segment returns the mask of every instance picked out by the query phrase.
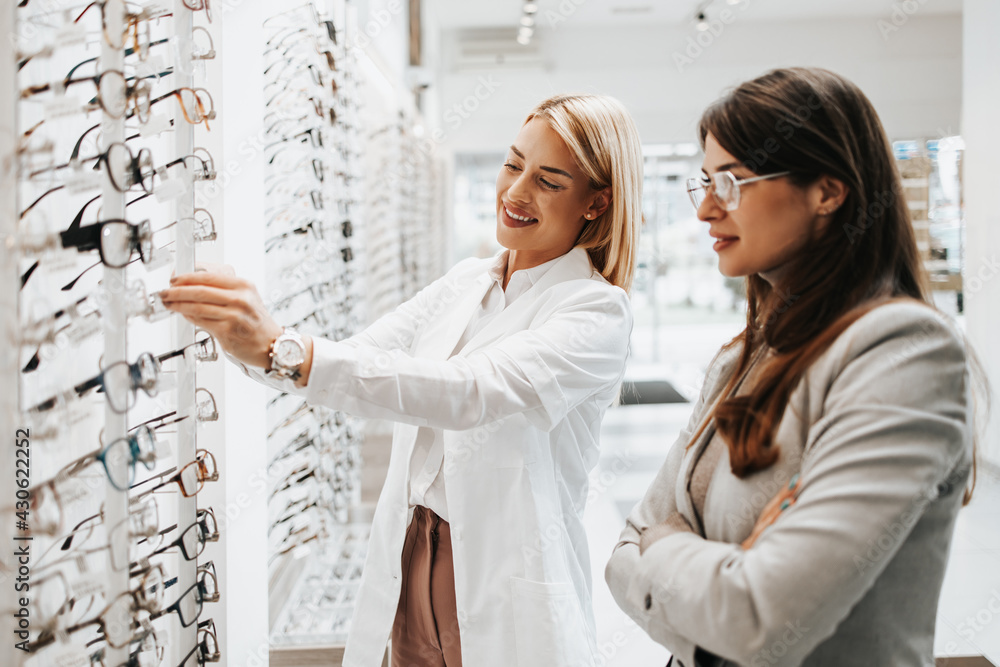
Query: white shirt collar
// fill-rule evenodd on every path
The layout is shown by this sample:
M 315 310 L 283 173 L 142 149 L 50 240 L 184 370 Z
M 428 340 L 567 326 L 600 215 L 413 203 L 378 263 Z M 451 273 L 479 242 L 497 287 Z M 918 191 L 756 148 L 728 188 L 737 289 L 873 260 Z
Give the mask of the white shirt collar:
M 518 270 L 512 275 L 504 292 L 507 306 L 515 299 L 533 286 L 562 256 L 560 256 L 531 268 Z M 510 252 L 509 249 L 503 249 L 496 257 L 488 272 L 493 281 L 503 289 L 503 284 Z

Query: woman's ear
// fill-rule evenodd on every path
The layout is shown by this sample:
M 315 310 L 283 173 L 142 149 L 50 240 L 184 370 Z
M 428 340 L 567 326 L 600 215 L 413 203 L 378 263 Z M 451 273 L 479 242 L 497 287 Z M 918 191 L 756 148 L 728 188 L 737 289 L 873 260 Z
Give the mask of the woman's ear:
M 832 215 L 844 203 L 849 191 L 844 181 L 825 175 L 820 177 L 816 184 L 815 193 L 816 211 L 818 215 L 823 216 Z
M 589 220 L 595 219 L 604 213 L 610 205 L 611 201 L 611 188 L 607 187 L 596 192 L 593 196 L 590 205 L 584 213 L 584 217 Z

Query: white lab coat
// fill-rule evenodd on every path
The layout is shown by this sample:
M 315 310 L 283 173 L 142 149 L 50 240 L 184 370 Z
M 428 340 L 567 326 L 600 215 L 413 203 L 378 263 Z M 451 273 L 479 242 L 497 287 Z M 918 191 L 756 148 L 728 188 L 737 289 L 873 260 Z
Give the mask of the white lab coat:
M 359 335 L 341 343 L 316 338 L 309 384 L 304 390 L 253 371 L 251 377 L 305 396 L 307 400 L 360 416 L 396 420 L 387 478 L 374 515 L 369 549 L 343 664 L 348 667 L 380 666 L 399 600 L 402 546 L 413 509 L 408 507 L 409 459 L 418 438 L 443 438 L 443 465 L 450 517 L 457 603 L 463 662 L 470 667 L 501 666 L 576 667 L 595 663 L 596 649 L 589 556 L 582 518 L 588 491 L 588 476 L 598 460 L 600 422 L 617 394 L 624 372 L 632 321 L 627 293 L 609 284 L 593 267 L 585 250 L 577 247 L 562 257 L 531 287 L 453 357 L 451 353 L 491 283 L 488 268 L 494 260 L 467 259 Z

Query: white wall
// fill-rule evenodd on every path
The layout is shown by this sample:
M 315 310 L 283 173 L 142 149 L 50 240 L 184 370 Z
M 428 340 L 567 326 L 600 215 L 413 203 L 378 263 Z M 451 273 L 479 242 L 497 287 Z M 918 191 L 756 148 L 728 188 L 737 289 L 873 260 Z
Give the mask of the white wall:
M 883 35 L 874 18 L 777 23 L 752 21 L 736 12 L 733 19 L 701 54 L 684 67 L 678 67 L 673 54 L 684 54 L 693 30 L 656 25 L 631 27 L 574 26 L 572 16 L 550 29 L 543 17 L 537 35 L 546 63 L 546 68 L 455 72 L 446 56 L 437 80 L 442 112 L 429 120 L 444 131 L 443 147 L 452 151 L 495 150 L 508 146 L 528 110 L 541 99 L 556 92 L 602 92 L 618 97 L 632 112 L 645 143 L 692 141 L 700 112 L 729 87 L 774 67 L 800 65 L 828 67 L 852 79 L 872 98 L 892 139 L 957 133 L 960 120 L 962 73 L 962 18 L 957 15 L 908 17 L 898 30 Z M 454 51 L 455 32 L 446 32 L 445 56 Z M 473 112 L 456 111 L 456 103 Z
M 351 42 L 365 51 L 369 58 L 378 63 L 389 78 L 395 81 L 403 81 L 409 62 L 409 0 L 360 0 L 352 5 L 357 8 L 357 34 L 351 35 Z
M 984 458 L 1000 467 L 1000 351 L 997 332 L 1000 328 L 1000 214 L 995 195 L 1000 179 L 1000 128 L 996 113 L 1000 106 L 1000 42 L 997 38 L 997 29 L 1000 25 L 1000 4 L 995 0 L 965 0 L 964 71 L 965 77 L 962 130 L 967 147 L 964 167 L 966 218 L 967 222 L 965 283 L 966 293 L 967 330 L 986 368 L 994 389 L 993 420 L 982 443 Z

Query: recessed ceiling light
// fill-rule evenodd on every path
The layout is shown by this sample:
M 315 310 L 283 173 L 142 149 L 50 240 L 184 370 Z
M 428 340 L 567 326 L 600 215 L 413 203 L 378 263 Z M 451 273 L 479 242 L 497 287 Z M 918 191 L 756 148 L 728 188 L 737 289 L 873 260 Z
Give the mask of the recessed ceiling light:
M 652 5 L 635 5 L 633 6 L 620 6 L 612 8 L 612 14 L 636 14 L 651 13 L 653 9 Z

